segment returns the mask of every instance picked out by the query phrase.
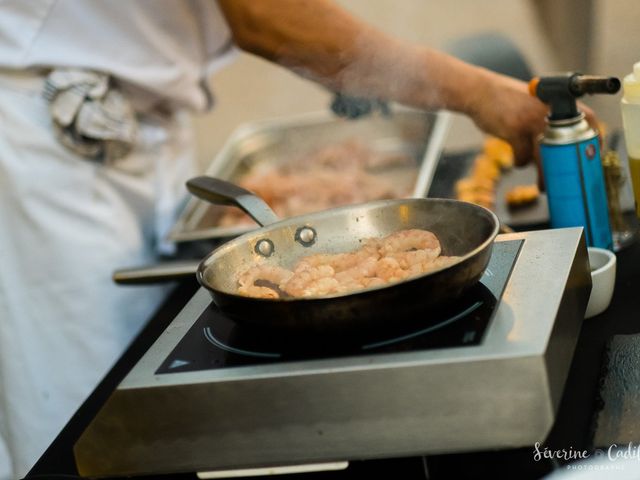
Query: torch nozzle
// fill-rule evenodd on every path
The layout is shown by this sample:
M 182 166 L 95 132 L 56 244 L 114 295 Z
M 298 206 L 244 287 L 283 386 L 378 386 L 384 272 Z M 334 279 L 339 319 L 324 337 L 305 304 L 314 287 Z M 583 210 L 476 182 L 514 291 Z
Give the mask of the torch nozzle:
M 549 105 L 550 109 L 549 120 L 562 120 L 576 118 L 580 115 L 575 99 L 585 94 L 613 94 L 619 91 L 621 84 L 619 78 L 587 75 L 576 73 L 568 73 L 563 75 L 535 78 L 529 84 L 530 93 Z
M 608 77 L 588 75 L 579 75 L 577 74 L 571 77 L 569 88 L 572 94 L 577 97 L 587 94 L 614 94 L 619 91 L 621 84 L 620 80 L 615 77 Z

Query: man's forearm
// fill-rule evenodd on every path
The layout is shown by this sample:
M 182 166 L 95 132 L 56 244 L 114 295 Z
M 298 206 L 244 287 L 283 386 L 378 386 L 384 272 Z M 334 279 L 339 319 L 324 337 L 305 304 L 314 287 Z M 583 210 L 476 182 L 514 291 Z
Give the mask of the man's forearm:
M 332 89 L 354 95 L 391 100 L 425 109 L 445 108 L 464 113 L 472 113 L 474 106 L 469 104 L 470 95 L 463 90 L 484 88 L 486 71 L 459 61 L 451 57 L 427 48 L 414 46 L 389 36 L 360 21 L 332 2 L 323 0 L 218 0 L 238 45 L 245 50 L 285 66 Z
M 466 114 L 484 131 L 508 141 L 513 147 L 517 163 L 524 164 L 537 155 L 536 140 L 544 128 L 547 106 L 530 95 L 524 82 L 461 61 L 432 49 L 407 43 L 389 36 L 359 20 L 328 0 L 219 0 L 238 45 L 244 49 L 285 66 L 332 89 L 353 95 L 389 100 L 424 109 L 436 109 L 443 108 Z M 587 114 L 594 122 L 595 116 Z

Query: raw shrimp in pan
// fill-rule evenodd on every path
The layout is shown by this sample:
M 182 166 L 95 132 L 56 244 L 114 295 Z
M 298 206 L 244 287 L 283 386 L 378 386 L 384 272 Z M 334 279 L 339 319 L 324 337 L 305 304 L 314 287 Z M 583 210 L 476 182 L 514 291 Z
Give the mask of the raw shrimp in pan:
M 379 242 L 375 239 L 367 239 L 359 250 L 350 253 L 330 254 L 317 254 L 302 258 L 296 265 L 291 279 L 283 287 L 284 291 L 293 296 L 315 296 L 341 292 L 345 292 L 367 288 L 364 279 L 374 276 L 377 261 L 380 256 L 378 250 Z
M 258 265 L 251 267 L 238 277 L 238 282 L 239 286 L 238 291 L 241 295 L 260 298 L 281 298 L 277 290 L 292 277 L 293 273 L 286 269 L 276 266 L 266 265 Z M 258 285 L 255 283 L 262 283 L 267 285 Z
M 424 273 L 442 268 L 447 267 L 458 261 L 461 258 L 457 256 L 440 256 L 435 259 L 427 263 L 422 265 L 423 269 L 420 273 Z
M 430 251 L 434 258 L 440 255 L 441 249 L 440 243 L 435 235 L 431 232 L 425 230 L 415 229 L 408 229 L 399 231 L 386 237 L 382 240 L 382 244 L 380 248 L 380 254 L 385 255 L 395 253 L 406 252 L 414 250 L 425 250 Z
M 296 267 L 291 277 L 282 287 L 283 291 L 294 297 L 318 296 L 332 293 L 337 290 L 338 282 L 334 277 L 335 271 L 329 264 L 321 264 L 313 265 L 303 261 Z
M 360 257 L 360 261 L 352 267 L 337 273 L 336 273 L 335 277 L 339 284 L 337 291 L 341 293 L 364 289 L 373 286 L 370 281 L 375 276 L 375 272 L 378 260 L 377 251 L 375 256 Z
M 381 257 L 378 248 L 378 242 L 370 241 L 375 239 L 366 239 L 363 247 L 354 252 L 334 254 L 316 254 L 302 258 L 296 265 L 294 271 L 310 267 L 316 267 L 322 265 L 328 265 L 332 267 L 337 274 L 354 268 L 358 268 L 362 262 L 372 258 L 376 260 Z
M 387 283 L 401 280 L 409 276 L 409 272 L 401 267 L 400 263 L 394 257 L 384 257 L 378 261 L 376 265 L 375 276 Z
M 459 257 L 439 256 L 441 249 L 439 241 L 433 233 L 423 230 L 409 229 L 397 232 L 381 239 L 373 238 L 363 240 L 362 247 L 354 252 L 333 254 L 316 254 L 301 258 L 291 271 L 276 266 L 264 265 L 250 268 L 239 277 L 239 293 L 243 295 L 264 298 L 281 298 L 282 294 L 292 297 L 316 297 L 361 290 L 403 280 L 448 266 L 455 262 Z

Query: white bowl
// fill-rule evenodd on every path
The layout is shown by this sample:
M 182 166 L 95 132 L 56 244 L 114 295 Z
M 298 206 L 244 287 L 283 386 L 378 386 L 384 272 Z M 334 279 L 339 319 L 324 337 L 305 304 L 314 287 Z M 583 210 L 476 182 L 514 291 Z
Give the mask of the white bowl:
M 584 318 L 590 318 L 603 312 L 609 306 L 613 293 L 615 283 L 616 271 L 616 257 L 614 253 L 605 249 L 593 247 L 588 247 L 588 255 L 591 268 L 592 288 L 588 304 Z

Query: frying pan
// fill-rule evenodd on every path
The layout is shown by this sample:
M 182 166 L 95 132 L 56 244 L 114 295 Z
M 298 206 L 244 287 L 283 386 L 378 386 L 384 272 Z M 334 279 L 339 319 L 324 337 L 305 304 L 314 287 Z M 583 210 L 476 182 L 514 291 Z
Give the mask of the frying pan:
M 252 193 L 236 185 L 213 177 L 201 176 L 187 181 L 187 187 L 191 193 L 202 199 L 213 203 L 240 207 L 263 227 L 233 239 L 210 253 L 199 264 L 196 275 L 200 284 L 209 291 L 215 304 L 236 323 L 264 329 L 303 333 L 334 333 L 381 327 L 388 323 L 410 321 L 417 311 L 424 312 L 453 301 L 468 288 L 478 282 L 489 261 L 494 239 L 499 229 L 498 219 L 491 211 L 473 204 L 454 200 L 421 198 L 377 201 L 337 208 L 280 220 L 264 201 Z M 386 236 L 400 230 L 413 228 L 429 230 L 440 239 L 443 255 L 461 256 L 459 261 L 442 269 L 398 282 L 348 293 L 320 297 L 265 299 L 242 296 L 237 293 L 237 275 L 258 262 L 291 268 L 301 257 L 321 253 L 341 253 L 359 249 L 363 239 Z

